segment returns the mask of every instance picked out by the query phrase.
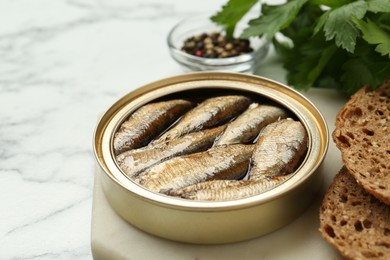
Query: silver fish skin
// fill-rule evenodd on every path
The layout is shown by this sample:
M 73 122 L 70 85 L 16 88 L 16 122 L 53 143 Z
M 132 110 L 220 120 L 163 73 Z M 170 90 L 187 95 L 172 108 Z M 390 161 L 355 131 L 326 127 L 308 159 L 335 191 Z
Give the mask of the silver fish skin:
M 173 189 L 179 189 L 199 182 L 216 179 L 236 179 L 240 178 L 246 174 L 250 158 L 253 151 L 254 145 L 248 145 L 236 144 L 238 145 L 221 146 L 213 148 L 203 152 L 173 158 L 151 167 L 135 178 L 135 182 L 140 184 L 152 191 L 166 193 Z
M 226 188 L 231 186 L 242 185 L 242 182 L 238 180 L 209 180 L 211 181 L 206 181 L 187 186 L 183 188 L 177 190 L 173 190 L 173 189 L 168 192 L 168 195 L 175 196 L 180 196 L 184 194 L 195 192 L 199 190 L 216 189 L 221 189 Z
M 180 138 L 168 141 L 167 142 L 155 145 L 150 145 L 145 147 L 124 152 L 116 157 L 119 166 L 126 174 L 130 178 L 134 177 L 146 169 L 156 164 L 173 157 L 204 151 L 211 147 L 217 135 L 221 133 L 226 126 L 221 126 L 215 128 L 209 129 L 186 135 Z
M 170 129 L 156 140 L 152 143 L 158 143 L 177 138 L 186 134 L 217 126 L 225 123 L 246 109 L 249 105 L 250 101 L 248 97 L 237 95 L 232 95 L 230 96 L 220 96 L 207 99 L 191 110 L 184 115 L 175 126 Z
M 225 130 L 217 139 L 214 146 L 228 144 L 243 143 L 247 143 L 255 139 L 263 128 L 267 125 L 278 120 L 278 119 L 282 119 L 287 117 L 287 112 L 283 109 L 275 106 L 265 105 L 260 105 L 256 103 L 252 103 L 247 110 L 237 117 L 234 121 L 230 122 Z
M 190 101 L 178 99 L 148 104 L 141 107 L 131 114 L 129 118 L 120 126 L 119 130 L 115 133 L 113 142 L 114 152 L 117 155 L 125 151 L 141 147 L 147 144 L 181 116 L 190 109 L 193 105 Z
M 288 174 L 292 172 L 297 168 L 303 157 L 306 153 L 307 149 L 308 136 L 306 131 L 301 122 L 288 119 L 284 119 L 273 123 L 264 128 L 255 146 L 251 161 L 251 169 L 249 173 L 249 180 L 258 180 L 265 177 Z
M 212 201 L 220 201 L 235 200 L 257 195 L 265 192 L 279 185 L 284 182 L 292 176 L 287 175 L 285 176 L 276 176 L 255 181 L 253 180 L 239 180 L 233 181 L 233 180 L 226 184 L 213 183 L 214 181 L 205 182 L 205 184 L 202 188 L 194 189 L 190 190 L 191 185 L 186 191 L 180 190 L 177 193 L 179 197 L 191 200 Z

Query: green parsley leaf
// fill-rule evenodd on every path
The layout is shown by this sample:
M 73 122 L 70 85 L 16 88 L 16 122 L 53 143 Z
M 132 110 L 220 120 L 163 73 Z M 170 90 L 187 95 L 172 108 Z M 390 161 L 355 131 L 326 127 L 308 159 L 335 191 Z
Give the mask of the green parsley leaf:
M 231 39 L 233 36 L 236 24 L 240 21 L 245 14 L 259 1 L 257 0 L 229 0 L 227 4 L 223 6 L 222 10 L 215 15 L 211 17 L 211 20 L 217 24 L 224 26 L 226 31 L 226 36 Z
M 334 38 L 337 46 L 339 46 L 343 48 L 349 52 L 353 53 L 356 43 L 356 38 L 359 34 L 359 31 L 354 25 L 351 21 L 352 16 L 362 20 L 368 8 L 368 3 L 362 0 L 360 0 L 334 9 L 329 10 L 320 18 L 318 26 L 316 26 L 314 32 L 318 32 L 322 25 L 325 33 L 326 40 L 331 40 Z
M 338 49 L 336 45 L 331 43 L 322 44 L 325 42 L 322 36 L 318 35 L 314 41 L 307 42 L 299 46 L 299 48 L 289 49 L 281 43 L 276 43 L 277 48 L 275 49 L 279 52 L 284 52 L 284 61 L 285 67 L 288 71 L 287 75 L 287 79 L 290 84 L 299 89 L 307 90 L 315 84 L 332 57 Z
M 311 81 L 311 86 L 315 82 L 322 72 L 323 70 L 337 50 L 337 47 L 333 45 L 332 45 L 322 50 L 321 54 L 319 58 L 319 59 L 315 65 L 315 66 L 310 69 L 308 74 L 306 75 L 310 83 Z
M 308 89 L 317 81 L 326 65 L 333 55 L 337 48 L 333 42 L 326 41 L 323 34 L 312 36 L 313 29 L 315 22 L 322 13 L 323 12 L 319 6 L 310 4 L 308 3 L 302 7 L 299 13 L 289 27 L 281 31 L 281 32 L 293 42 L 293 46 L 287 45 L 278 38 L 273 40 L 276 51 L 280 54 L 283 60 L 284 66 L 288 72 L 287 75 L 287 81 L 295 87 L 301 89 Z
M 374 50 L 384 55 L 388 55 L 390 59 L 390 36 L 385 31 L 380 28 L 374 23 L 371 20 L 367 19 L 367 22 L 353 18 L 353 21 L 362 32 L 363 34 L 363 39 L 365 40 L 370 44 L 377 44 L 377 46 Z
M 283 4 L 275 5 L 262 4 L 262 15 L 251 21 L 242 36 L 249 37 L 266 35 L 272 42 L 287 72 L 287 82 L 295 88 L 306 89 L 313 87 L 337 88 L 350 95 L 363 86 L 368 85 L 372 88 L 376 88 L 390 77 L 390 0 L 290 0 Z M 237 6 L 229 8 L 240 8 L 239 1 L 234 1 Z
M 294 20 L 289 26 L 281 31 L 284 35 L 290 38 L 296 45 L 300 45 L 308 41 L 312 36 L 313 26 L 316 22 L 323 12 L 319 6 L 308 3 L 303 6 Z M 325 41 L 324 39 L 321 41 Z
M 349 92 L 353 92 L 366 84 L 372 81 L 373 75 L 370 71 L 369 67 L 362 61 L 356 58 L 355 59 L 351 59 L 346 62 L 345 63 L 342 68 L 344 72 L 344 73 L 341 78 L 342 82 L 347 86 L 347 91 Z
M 368 3 L 368 10 L 375 13 L 380 12 L 390 12 L 390 1 L 388 0 L 369 0 Z
M 365 85 L 368 85 L 374 88 L 378 87 L 381 84 L 389 77 L 390 73 L 390 63 L 387 57 L 381 56 L 373 50 L 372 46 L 362 43 L 357 48 L 356 53 L 341 66 L 343 73 L 340 78 L 344 89 L 348 94 L 352 94 Z
M 324 25 L 326 22 L 329 16 L 330 12 L 328 11 L 329 12 L 325 12 L 319 19 L 314 29 L 314 34 L 317 34 L 324 26 Z
M 301 8 L 308 0 L 292 0 L 282 5 L 272 6 L 264 4 L 262 6 L 262 11 L 263 15 L 256 19 L 251 20 L 249 23 L 249 27 L 245 29 L 241 36 L 244 38 L 248 38 L 252 36 L 261 36 L 266 33 L 267 38 L 271 39 L 274 37 L 275 33 L 285 28 L 291 24 L 294 20 L 298 13 Z
M 311 0 L 311 3 L 319 5 L 321 5 L 333 8 L 338 7 L 339 7 L 348 3 L 350 3 L 354 1 L 352 0 Z

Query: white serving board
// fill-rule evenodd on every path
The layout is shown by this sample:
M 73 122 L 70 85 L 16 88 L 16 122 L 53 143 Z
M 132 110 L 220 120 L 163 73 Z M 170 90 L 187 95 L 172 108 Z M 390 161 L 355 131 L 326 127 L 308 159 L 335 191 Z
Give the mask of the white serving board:
M 311 206 L 299 217 L 288 225 L 276 231 L 258 238 L 243 242 L 221 245 L 194 245 L 171 241 L 150 235 L 132 226 L 119 217 L 110 207 L 104 195 L 101 186 L 99 169 L 95 175 L 95 181 L 93 197 L 93 202 L 91 242 L 93 256 L 95 260 L 106 259 L 128 259 L 135 260 L 162 259 L 179 260 L 192 259 L 196 260 L 217 259 L 227 260 L 232 259 L 314 259 L 318 260 L 343 259 L 334 249 L 323 240 L 318 230 L 319 224 L 319 209 L 324 194 L 336 173 L 340 170 L 342 163 L 340 154 L 330 137 L 329 149 L 322 166 L 318 171 L 325 177 L 322 188 Z M 329 135 L 333 130 L 336 115 L 347 99 L 335 90 L 323 89 L 313 89 L 308 92 L 303 93 L 315 104 L 324 116 L 329 128 Z

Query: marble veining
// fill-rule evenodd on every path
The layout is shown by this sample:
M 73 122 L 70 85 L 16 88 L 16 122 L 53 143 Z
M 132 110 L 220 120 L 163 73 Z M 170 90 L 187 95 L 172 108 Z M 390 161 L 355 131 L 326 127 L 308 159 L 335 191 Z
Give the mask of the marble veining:
M 183 18 L 200 12 L 216 10 L 226 1 L 136 0 L 129 1 L 119 0 L 33 0 L 5 0 L 0 2 L 0 204 L 0 259 L 91 259 L 90 242 L 92 195 L 92 188 L 95 165 L 92 149 L 92 136 L 98 117 L 115 101 L 125 94 L 142 85 L 161 78 L 181 73 L 181 69 L 169 56 L 166 44 L 166 35 L 173 25 Z

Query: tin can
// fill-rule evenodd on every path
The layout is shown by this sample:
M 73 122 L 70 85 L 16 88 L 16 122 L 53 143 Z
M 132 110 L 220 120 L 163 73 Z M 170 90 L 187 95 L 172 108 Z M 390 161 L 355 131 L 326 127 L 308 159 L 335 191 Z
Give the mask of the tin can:
M 321 164 L 326 153 L 329 139 L 327 126 L 323 117 L 316 107 L 300 93 L 280 83 L 262 77 L 236 73 L 210 72 L 200 72 L 181 75 L 157 81 L 139 88 L 121 98 L 107 110 L 98 123 L 94 136 L 94 151 L 97 162 L 101 169 L 103 191 L 111 207 L 124 219 L 137 228 L 154 235 L 177 241 L 201 244 L 215 244 L 237 242 L 257 237 L 275 230 L 290 222 L 304 211 L 313 199 L 320 187 L 321 177 L 316 171 Z M 290 111 L 305 127 L 309 137 L 308 152 L 302 164 L 290 179 L 278 186 L 261 194 L 236 200 L 211 202 L 207 201 L 194 201 L 177 198 L 149 191 L 126 177 L 116 164 L 113 149 L 113 136 L 121 124 L 130 114 L 143 105 L 158 99 L 171 96 L 189 96 L 206 95 L 213 92 L 227 93 L 238 93 L 275 102 Z

